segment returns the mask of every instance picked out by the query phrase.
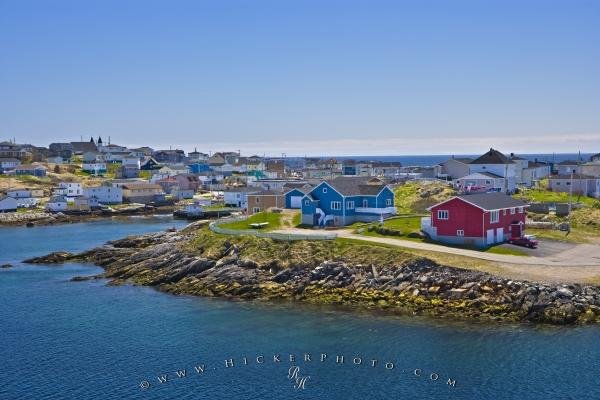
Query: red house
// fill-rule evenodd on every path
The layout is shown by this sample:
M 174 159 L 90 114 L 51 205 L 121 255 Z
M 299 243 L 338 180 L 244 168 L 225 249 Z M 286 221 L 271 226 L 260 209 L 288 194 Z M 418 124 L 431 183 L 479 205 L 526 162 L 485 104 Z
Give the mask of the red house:
M 453 244 L 464 244 L 484 247 L 505 241 L 510 237 L 521 237 L 524 227 L 526 214 L 525 210 L 528 206 L 525 202 L 513 198 L 503 193 L 482 193 L 456 196 L 429 208 L 432 216 L 423 218 L 421 224 L 421 229 L 428 234 L 433 240 Z

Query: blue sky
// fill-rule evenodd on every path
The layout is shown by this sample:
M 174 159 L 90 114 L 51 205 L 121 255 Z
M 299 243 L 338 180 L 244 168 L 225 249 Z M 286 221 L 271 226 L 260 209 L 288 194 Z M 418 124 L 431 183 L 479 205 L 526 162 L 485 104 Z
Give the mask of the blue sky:
M 303 155 L 370 155 L 478 153 L 492 147 L 522 153 L 600 151 L 600 1 L 460 1 L 376 1 L 226 1 L 52 1 L 0 0 L 0 140 L 16 137 L 18 141 L 45 145 L 53 141 L 67 141 L 101 135 L 121 144 L 219 151 L 240 149 L 244 153 Z

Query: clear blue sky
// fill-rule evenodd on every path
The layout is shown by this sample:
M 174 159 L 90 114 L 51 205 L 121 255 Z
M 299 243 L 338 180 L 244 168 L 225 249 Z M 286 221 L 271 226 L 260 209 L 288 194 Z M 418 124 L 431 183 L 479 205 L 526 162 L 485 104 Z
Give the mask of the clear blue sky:
M 437 1 L 285 1 L 223 1 L 52 1 L 0 0 L 0 141 L 15 137 L 17 141 L 45 145 L 53 141 L 68 141 L 100 135 L 120 144 L 177 147 L 209 151 L 241 149 L 243 153 L 303 155 L 370 155 L 479 153 L 492 146 L 507 152 L 600 152 L 600 1 L 486 1 L 441 0 Z

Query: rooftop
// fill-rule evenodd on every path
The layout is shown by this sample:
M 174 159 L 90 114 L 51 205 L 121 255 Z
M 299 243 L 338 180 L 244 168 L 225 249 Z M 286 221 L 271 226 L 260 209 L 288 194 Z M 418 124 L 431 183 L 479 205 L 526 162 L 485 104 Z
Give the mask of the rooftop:
M 495 193 L 487 193 L 463 195 L 455 196 L 464 201 L 472 204 L 484 210 L 494 210 L 517 207 L 523 207 L 527 205 L 524 201 L 514 198 L 503 193 L 493 192 Z
M 471 164 L 510 164 L 514 163 L 512 160 L 500 152 L 490 147 L 490 150 L 481 156 L 474 160 L 469 163 Z

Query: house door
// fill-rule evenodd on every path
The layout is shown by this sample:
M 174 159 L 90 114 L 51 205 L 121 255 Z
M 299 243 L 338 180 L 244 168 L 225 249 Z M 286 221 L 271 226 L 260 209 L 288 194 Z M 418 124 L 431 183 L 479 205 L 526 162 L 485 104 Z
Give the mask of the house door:
M 493 244 L 494 242 L 494 229 L 489 229 L 488 231 L 487 229 L 487 234 L 486 243 L 489 244 Z
M 496 242 L 499 243 L 504 242 L 504 233 L 503 228 L 497 228 L 496 233 Z

